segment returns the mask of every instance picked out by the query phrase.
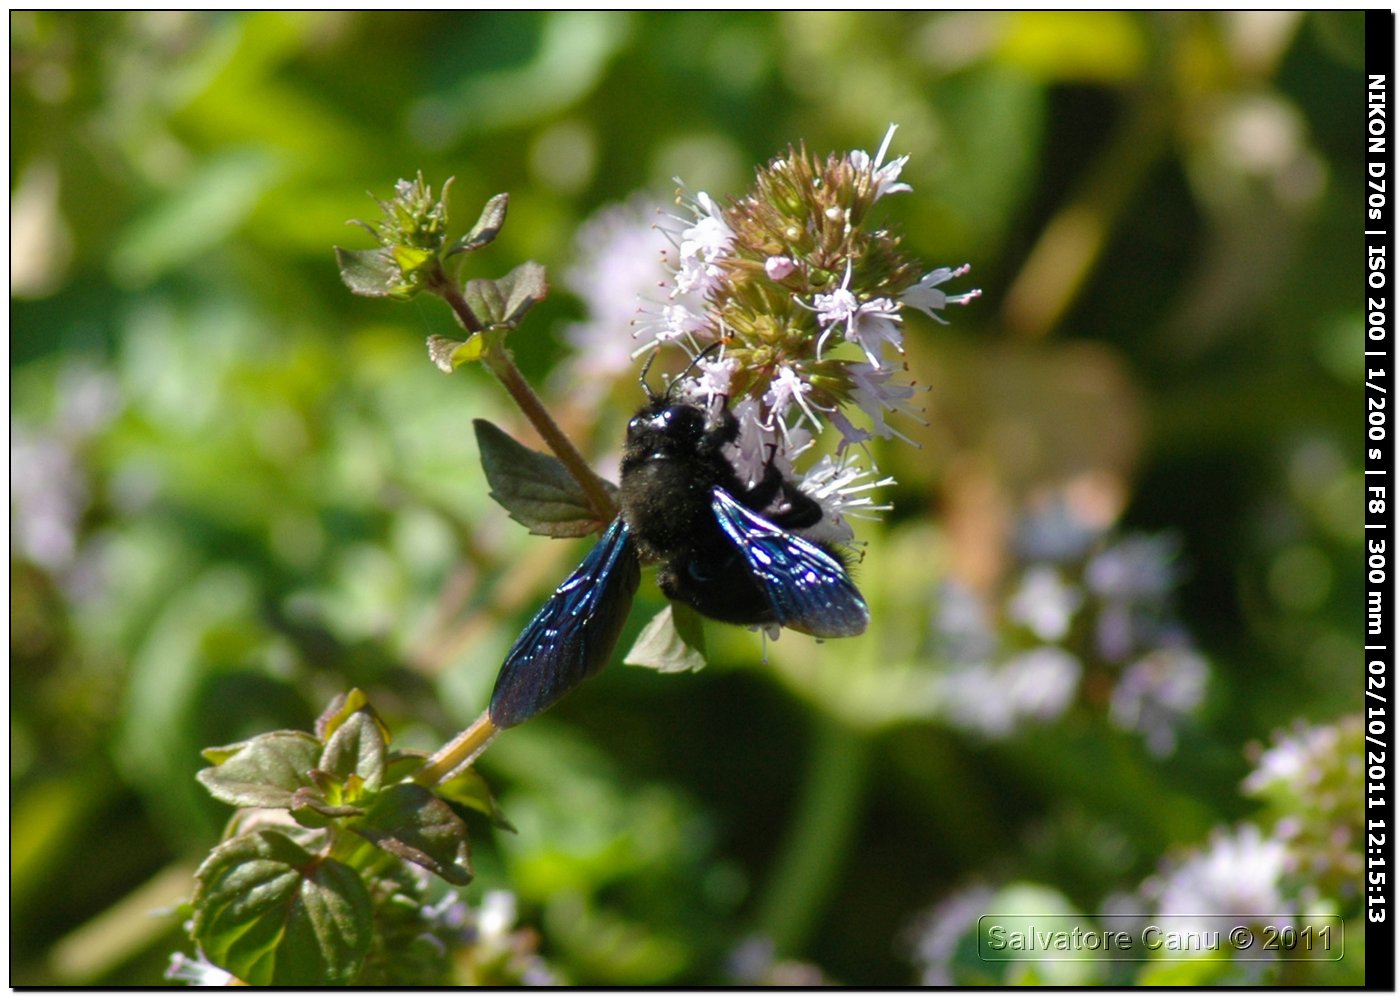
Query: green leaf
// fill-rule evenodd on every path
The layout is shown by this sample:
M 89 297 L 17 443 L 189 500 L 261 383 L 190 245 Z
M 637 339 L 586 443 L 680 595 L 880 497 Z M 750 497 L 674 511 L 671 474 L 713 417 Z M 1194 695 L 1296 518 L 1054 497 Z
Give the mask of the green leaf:
M 391 251 L 384 247 L 368 250 L 353 250 L 335 247 L 335 252 L 342 280 L 353 294 L 370 297 L 401 296 L 402 273 L 395 261 Z
M 391 784 L 409 778 L 425 764 L 429 756 L 426 752 L 414 750 L 394 750 L 388 755 L 387 760 L 385 782 Z
M 485 337 L 481 335 L 473 335 L 465 342 L 438 335 L 428 337 L 427 344 L 430 357 L 434 364 L 446 373 L 450 373 L 463 364 L 479 360 L 484 353 L 485 345 Z
M 297 986 L 344 985 L 353 982 L 371 947 L 373 922 L 371 899 L 357 872 L 339 861 L 311 854 L 278 830 L 265 829 L 226 841 L 212 852 L 195 873 L 193 936 L 209 959 L 244 982 L 256 986 Z
M 448 252 L 449 256 L 457 253 L 471 251 L 481 248 L 494 240 L 505 221 L 509 198 L 509 194 L 501 193 L 491 198 L 486 204 L 478 220 L 468 233 L 461 238 Z
M 506 299 L 496 281 L 483 278 L 478 278 L 467 281 L 462 290 L 462 295 L 470 309 L 485 326 L 497 326 L 503 323 Z
M 463 288 L 463 297 L 479 320 L 488 327 L 514 328 L 525 314 L 536 304 L 547 296 L 546 270 L 542 265 L 528 260 L 498 280 L 476 279 L 468 280 Z
M 468 767 L 435 787 L 438 794 L 453 802 L 483 814 L 498 828 L 512 832 L 516 830 L 504 815 L 484 777 L 474 767 Z
M 535 534 L 556 537 L 581 537 L 597 531 L 600 524 L 582 490 L 557 458 L 528 449 L 487 420 L 475 419 L 473 423 L 484 470 L 494 499 L 518 522 Z
M 359 688 L 353 688 L 347 693 L 337 694 L 328 705 L 316 722 L 315 731 L 317 738 L 324 744 L 340 725 L 357 711 L 368 705 L 368 698 Z
M 382 786 L 385 772 L 388 740 L 384 726 L 367 704 L 348 718 L 335 731 L 327 742 L 318 767 L 343 784 L 353 775 L 359 775 L 364 789 L 374 793 Z
M 207 750 L 204 755 L 217 763 L 197 773 L 197 778 L 215 798 L 235 806 L 250 807 L 290 808 L 292 794 L 298 789 L 312 784 L 309 772 L 318 762 L 323 751 L 320 742 L 311 734 L 298 731 L 274 731 L 235 745 Z
M 504 300 L 503 317 L 499 322 L 513 328 L 534 305 L 546 298 L 548 289 L 545 266 L 533 261 L 525 261 L 496 282 L 499 293 Z
M 304 826 L 312 828 L 322 828 L 339 818 L 361 816 L 366 812 L 364 808 L 351 805 L 329 803 L 318 789 L 303 786 L 292 794 L 289 809 L 294 819 Z
M 376 797 L 364 817 L 348 824 L 348 828 L 387 852 L 426 868 L 451 883 L 464 886 L 472 878 L 466 825 L 447 803 L 425 787 L 412 783 L 402 783 L 391 786 Z
M 700 616 L 688 606 L 669 602 L 646 626 L 624 658 L 625 664 L 652 668 L 664 673 L 695 671 L 706 665 L 703 625 Z

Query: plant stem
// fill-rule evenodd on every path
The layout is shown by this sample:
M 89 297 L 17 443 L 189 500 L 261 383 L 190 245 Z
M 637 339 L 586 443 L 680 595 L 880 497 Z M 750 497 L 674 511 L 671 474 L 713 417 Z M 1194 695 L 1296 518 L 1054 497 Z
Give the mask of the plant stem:
M 599 523 L 609 523 L 617 516 L 617 509 L 603 481 L 593 471 L 584 458 L 565 435 L 514 363 L 513 357 L 500 338 L 487 332 L 453 282 L 440 271 L 430 283 L 430 288 L 449 304 L 462 327 L 470 333 L 489 336 L 481 359 L 502 384 L 544 442 L 564 466 L 583 491 Z
M 609 523 L 617 516 L 617 508 L 601 478 L 596 475 L 586 461 L 564 434 L 516 366 L 508 350 L 502 345 L 488 344 L 483 360 L 501 382 L 543 440 L 584 492 L 595 515 L 601 523 Z
M 801 798 L 757 916 L 757 931 L 772 941 L 776 958 L 799 954 L 815 927 L 844 864 L 841 860 L 858 825 L 870 748 L 862 734 L 822 712 L 814 736 L 813 754 L 804 781 Z
M 489 744 L 500 731 L 491 720 L 488 711 L 484 711 L 473 724 L 430 757 L 428 761 L 413 777 L 416 783 L 430 787 L 445 780 L 455 771 L 472 763 Z

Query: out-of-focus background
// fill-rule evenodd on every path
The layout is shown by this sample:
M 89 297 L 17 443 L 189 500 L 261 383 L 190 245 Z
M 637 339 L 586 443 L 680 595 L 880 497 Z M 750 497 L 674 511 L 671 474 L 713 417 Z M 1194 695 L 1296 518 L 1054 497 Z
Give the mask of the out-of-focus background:
M 530 438 L 484 370 L 445 376 L 427 361 L 425 337 L 454 330 L 441 303 L 355 299 L 339 282 L 331 247 L 370 245 L 346 220 L 373 217 L 399 177 L 456 178 L 450 199 L 459 233 L 493 193 L 512 194 L 505 232 L 467 271 L 492 277 L 529 258 L 547 265 L 553 292 L 511 341 L 522 366 L 586 451 L 608 468 L 639 395 L 627 321 L 659 271 L 655 208 L 674 211 L 675 178 L 722 199 L 744 192 L 756 166 L 800 141 L 814 152 L 876 148 L 891 121 L 910 191 L 881 201 L 885 220 L 929 267 L 969 262 L 982 299 L 905 332 L 924 416 L 895 426 L 914 442 L 876 446 L 893 512 L 858 527 L 873 624 L 865 637 L 817 645 L 792 634 L 766 648 L 748 631 L 710 627 L 715 662 L 697 674 L 665 675 L 615 664 L 555 709 L 498 740 L 481 762 L 518 834 L 474 826 L 473 906 L 492 891 L 551 978 L 585 984 L 816 982 L 1359 982 L 1359 771 L 1349 767 L 1360 701 L 1362 321 L 1356 238 L 1362 201 L 1363 21 L 1361 13 L 517 13 L 11 14 L 11 983 L 155 984 L 182 937 L 171 906 L 230 815 L 193 781 L 202 749 L 282 726 L 305 729 L 335 692 L 363 687 L 404 744 L 431 748 L 479 714 L 508 643 L 587 546 L 529 536 L 487 497 L 469 420 L 482 415 Z M 984 964 L 968 956 L 977 915 L 992 910 L 1091 916 L 1118 913 L 1340 914 L 1350 930 L 1340 964 Z M 663 602 L 646 580 L 623 646 Z

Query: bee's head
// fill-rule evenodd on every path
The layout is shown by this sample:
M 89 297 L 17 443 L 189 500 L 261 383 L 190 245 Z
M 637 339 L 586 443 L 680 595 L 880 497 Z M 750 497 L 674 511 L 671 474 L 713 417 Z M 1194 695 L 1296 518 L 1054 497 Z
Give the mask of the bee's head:
M 716 343 L 697 354 L 684 371 L 670 380 L 664 392 L 657 393 L 647 381 L 647 375 L 657 353 L 652 353 L 643 367 L 639 381 L 647 397 L 647 404 L 628 424 L 627 440 L 629 448 L 659 454 L 693 454 L 709 450 L 717 450 L 720 445 L 731 441 L 737 436 L 737 423 L 722 402 L 713 413 L 696 402 L 679 397 L 679 389 L 692 369 L 706 356 L 722 344 Z
M 629 446 L 639 447 L 654 452 L 695 452 L 708 431 L 706 414 L 701 408 L 688 401 L 672 401 L 667 395 L 651 395 L 648 404 L 632 418 L 628 425 L 627 438 Z

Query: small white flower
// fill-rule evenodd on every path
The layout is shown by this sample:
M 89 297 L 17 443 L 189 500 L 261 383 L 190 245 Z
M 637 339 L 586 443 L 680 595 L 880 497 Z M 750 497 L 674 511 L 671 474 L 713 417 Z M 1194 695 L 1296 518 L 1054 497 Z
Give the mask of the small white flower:
M 477 926 L 481 940 L 491 942 L 503 942 L 514 925 L 517 915 L 517 904 L 515 895 L 507 890 L 491 890 L 486 893 L 477 912 Z
M 853 401 L 871 421 L 873 434 L 885 439 L 896 438 L 915 446 L 912 440 L 889 425 L 885 419 L 886 413 L 901 413 L 917 417 L 917 413 L 904 403 L 915 394 L 914 384 L 893 381 L 898 371 L 891 368 L 870 364 L 857 364 L 848 365 L 847 371 L 854 386 L 851 395 Z
M 1077 588 L 1064 582 L 1057 571 L 1048 565 L 1034 565 L 1026 571 L 1017 590 L 1008 601 L 1008 614 L 1012 620 L 1024 624 L 1040 639 L 1046 641 L 1060 641 L 1068 634 L 1074 615 L 1083 603 L 1083 596 Z
M 883 367 L 879 354 L 880 344 L 887 342 L 893 345 L 897 351 L 902 352 L 902 335 L 899 326 L 899 306 L 891 299 L 883 297 L 861 302 L 849 288 L 852 275 L 852 263 L 848 260 L 843 283 L 833 292 L 816 294 L 810 308 L 817 313 L 819 324 L 824 327 L 817 345 L 818 358 L 827 339 L 834 330 L 843 325 L 845 339 L 858 345 L 864 350 L 871 366 Z
M 720 356 L 713 358 L 707 357 L 697 362 L 695 366 L 696 372 L 691 380 L 695 391 L 709 404 L 729 397 L 733 375 L 737 370 L 739 365 L 737 360 Z
M 970 272 L 970 264 L 965 264 L 955 269 L 940 268 L 925 274 L 917 283 L 901 294 L 900 299 L 902 304 L 920 311 L 942 324 L 949 324 L 938 312 L 951 304 L 964 305 L 980 296 L 982 292 L 978 288 L 952 296 L 938 289 L 939 285 Z
M 166 979 L 185 983 L 190 986 L 213 987 L 228 986 L 234 979 L 231 973 L 212 964 L 201 954 L 191 957 L 177 951 L 171 956 L 169 965 L 163 975 Z
M 1059 647 L 1043 646 L 1015 656 L 1000 664 L 980 663 L 952 669 L 943 677 L 944 712 L 953 724 L 991 738 L 1003 738 L 1012 735 L 1024 718 L 1045 722 L 1058 718 L 1070 706 L 1079 685 L 1083 665 L 1077 659 Z
M 677 245 L 678 257 L 675 279 L 675 293 L 682 294 L 696 293 L 703 294 L 715 288 L 722 277 L 722 271 L 715 263 L 727 255 L 734 237 L 719 207 L 708 194 L 701 191 L 688 203 L 697 219 L 681 231 Z
M 813 427 L 819 429 L 822 424 L 814 410 L 814 406 L 807 397 L 812 390 L 812 386 L 803 380 L 793 368 L 787 365 L 780 365 L 763 399 L 770 413 L 769 423 L 770 429 L 775 425 L 785 439 L 789 437 L 787 410 L 792 406 L 797 406 Z
M 1272 785 L 1280 785 L 1296 792 L 1308 792 L 1324 779 L 1326 762 L 1338 754 L 1341 732 L 1337 725 L 1307 727 L 1300 724 L 1292 732 L 1285 734 L 1281 732 L 1275 735 L 1275 743 L 1261 753 L 1254 769 L 1243 783 L 1244 792 L 1249 795 L 1258 795 Z
M 630 353 L 633 359 L 652 349 L 671 342 L 686 341 L 694 347 L 698 338 L 705 338 L 710 330 L 704 315 L 679 302 L 660 306 L 646 306 L 639 317 L 633 323 L 636 329 L 635 336 L 644 339 L 643 345 Z
M 1258 827 L 1245 823 L 1233 834 L 1217 828 L 1206 848 L 1191 855 L 1144 885 L 1144 891 L 1158 899 L 1158 914 L 1184 917 L 1217 915 L 1287 920 L 1293 909 L 1281 894 L 1280 881 L 1287 869 L 1288 849 L 1284 842 L 1263 836 Z
M 891 505 L 876 505 L 870 493 L 875 489 L 892 486 L 896 480 L 890 477 L 873 480 L 876 470 L 861 466 L 853 458 L 824 456 L 804 473 L 798 483 L 799 489 L 821 504 L 824 513 L 818 534 L 804 529 L 804 535 L 832 544 L 850 543 L 855 535 L 845 516 L 876 519 L 875 513 L 891 510 Z
M 912 191 L 912 187 L 906 183 L 896 182 L 909 158 L 907 154 L 886 164 L 882 164 L 898 125 L 891 124 L 884 137 L 873 162 L 868 153 L 862 150 L 854 150 L 848 154 L 848 160 L 858 172 L 870 171 L 875 200 L 887 194 Z

